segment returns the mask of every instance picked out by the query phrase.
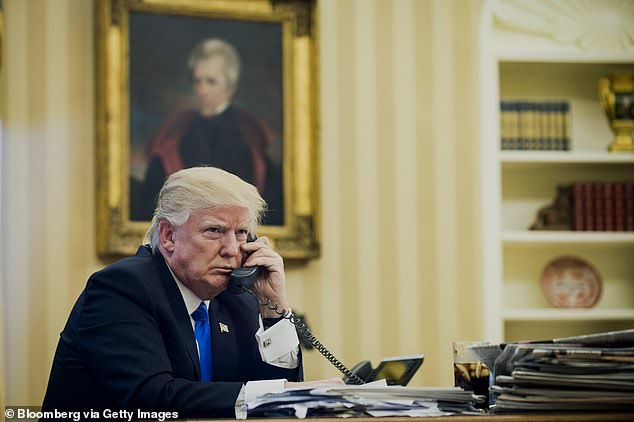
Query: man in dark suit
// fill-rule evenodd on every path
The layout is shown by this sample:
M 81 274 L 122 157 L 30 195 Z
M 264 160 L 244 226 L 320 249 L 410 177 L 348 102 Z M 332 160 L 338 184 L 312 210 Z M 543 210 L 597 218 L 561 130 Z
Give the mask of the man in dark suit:
M 302 386 L 302 368 L 296 332 L 289 320 L 280 316 L 291 312 L 285 291 L 285 277 L 282 259 L 270 246 L 266 237 L 247 243 L 247 235 L 254 232 L 265 206 L 256 188 L 228 172 L 212 167 L 199 167 L 179 171 L 170 176 L 161 190 L 155 215 L 147 235 L 150 245 L 141 246 L 135 256 L 124 259 L 92 275 L 72 310 L 58 344 L 43 405 L 43 411 L 63 411 L 92 410 L 105 417 L 104 412 L 123 410 L 137 412 L 169 412 L 170 417 L 243 417 L 242 400 L 255 380 L 271 380 L 257 383 L 258 391 L 275 391 L 289 386 Z M 252 288 L 253 294 L 232 294 L 226 291 L 230 272 L 234 267 L 258 265 L 266 268 Z M 202 306 L 208 310 L 211 344 L 211 364 L 205 367 L 203 355 L 210 344 L 198 338 L 198 327 L 193 315 Z M 325 382 L 342 382 L 337 378 Z

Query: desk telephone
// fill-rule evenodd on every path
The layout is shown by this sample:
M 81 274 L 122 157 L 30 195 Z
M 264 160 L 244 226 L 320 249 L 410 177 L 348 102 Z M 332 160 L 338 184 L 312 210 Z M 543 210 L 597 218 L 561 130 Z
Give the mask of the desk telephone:
M 418 355 L 384 358 L 375 369 L 369 361 L 363 361 L 354 366 L 351 371 L 344 365 L 324 346 L 320 343 L 301 319 L 292 314 L 285 316 L 278 309 L 278 305 L 271 304 L 270 300 L 266 303 L 262 303 L 258 300 L 261 305 L 265 305 L 293 323 L 300 334 L 341 372 L 345 375 L 344 380 L 345 384 L 361 384 L 385 378 L 388 385 L 401 385 L 405 387 L 423 362 L 424 356 Z M 231 273 L 227 291 L 233 294 L 247 293 L 252 294 L 251 288 L 263 270 L 260 266 L 235 268 Z M 256 240 L 257 236 L 250 234 L 247 241 L 251 242 Z

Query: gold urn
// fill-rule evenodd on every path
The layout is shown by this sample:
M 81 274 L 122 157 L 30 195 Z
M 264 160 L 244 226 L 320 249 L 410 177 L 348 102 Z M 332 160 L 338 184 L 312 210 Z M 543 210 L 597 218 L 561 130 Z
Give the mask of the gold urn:
M 600 79 L 598 83 L 600 102 L 605 112 L 611 128 L 615 135 L 612 143 L 608 146 L 608 150 L 612 152 L 619 152 L 623 151 L 634 152 L 634 145 L 632 134 L 634 127 L 634 73 L 616 73 L 608 77 Z

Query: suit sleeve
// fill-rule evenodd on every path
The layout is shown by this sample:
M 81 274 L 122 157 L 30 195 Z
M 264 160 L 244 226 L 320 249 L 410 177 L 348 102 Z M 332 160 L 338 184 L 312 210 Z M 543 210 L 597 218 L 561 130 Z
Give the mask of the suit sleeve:
M 169 338 L 164 336 L 163 318 L 147 285 L 140 282 L 123 270 L 116 274 L 103 275 L 98 273 L 91 278 L 86 289 L 76 340 L 78 350 L 88 368 L 96 378 L 116 399 L 121 408 L 132 409 L 160 409 L 179 412 L 179 417 L 233 417 L 235 402 L 242 386 L 242 382 L 218 382 L 206 383 L 175 377 L 166 344 Z
M 230 316 L 233 323 L 245 334 L 236 337 L 237 346 L 241 353 L 250 354 L 249 358 L 240 362 L 240 369 L 244 371 L 243 381 L 274 379 L 284 378 L 290 381 L 303 381 L 303 369 L 301 351 L 297 349 L 296 360 L 297 365 L 278 365 L 275 361 L 276 355 L 269 359 L 265 359 L 265 357 L 261 352 L 264 342 L 271 344 L 277 342 L 292 342 L 290 335 L 275 335 L 275 330 L 270 331 L 263 335 L 260 330 L 259 315 L 259 309 L 257 301 L 253 295 L 245 294 L 234 295 L 225 292 L 216 297 L 220 304 L 218 311 Z M 286 344 L 280 345 L 279 349 L 287 353 L 294 349 L 298 343 L 295 335 L 295 342 L 290 345 Z M 291 330 L 296 334 L 291 324 Z

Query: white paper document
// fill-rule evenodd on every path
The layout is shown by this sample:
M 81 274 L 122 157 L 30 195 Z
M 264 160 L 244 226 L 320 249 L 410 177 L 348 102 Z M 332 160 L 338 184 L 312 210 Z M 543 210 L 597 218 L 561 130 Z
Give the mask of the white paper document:
M 264 395 L 246 403 L 249 417 L 266 417 L 281 416 L 303 418 L 308 417 L 335 417 L 368 416 L 384 417 L 389 416 L 410 416 L 415 417 L 460 414 L 481 414 L 473 405 L 483 398 L 458 388 L 388 386 L 384 379 L 363 385 L 335 385 L 309 389 L 287 389 L 281 392 Z

